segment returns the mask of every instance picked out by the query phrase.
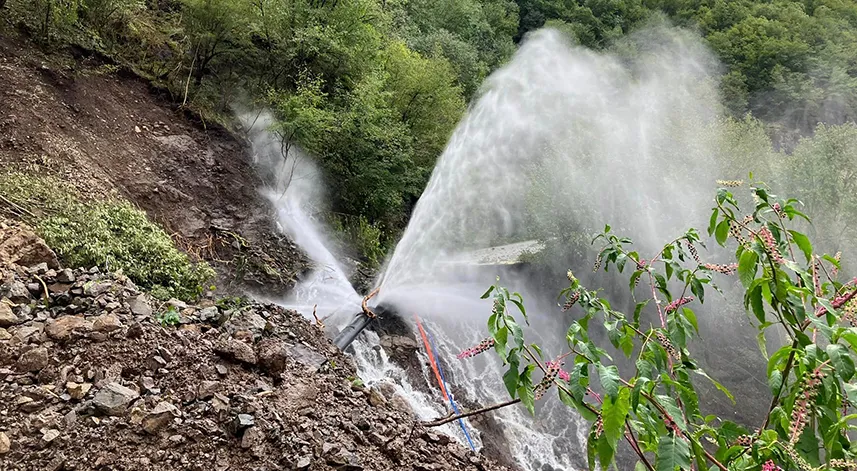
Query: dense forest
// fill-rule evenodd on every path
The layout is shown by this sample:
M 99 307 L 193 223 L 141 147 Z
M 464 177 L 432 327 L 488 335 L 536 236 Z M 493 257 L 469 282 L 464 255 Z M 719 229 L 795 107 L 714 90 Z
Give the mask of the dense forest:
M 277 132 L 285 146 L 298 145 L 317 156 L 330 184 L 333 208 L 346 230 L 353 230 L 367 249 L 377 248 L 401 230 L 449 136 L 470 101 L 477 97 L 482 79 L 508 60 L 528 32 L 548 25 L 560 29 L 581 46 L 609 50 L 615 40 L 653 22 L 668 22 L 697 31 L 723 64 L 721 89 L 726 113 L 743 123 L 748 113 L 760 122 L 777 155 L 783 149 L 799 163 L 817 147 L 843 145 L 834 160 L 848 161 L 847 148 L 857 140 L 854 129 L 834 130 L 822 127 L 823 144 L 798 143 L 801 136 L 812 135 L 819 122 L 836 125 L 851 121 L 857 102 L 857 4 L 844 0 L 736 0 L 52 0 L 0 0 L 0 15 L 7 16 L 48 49 L 68 44 L 96 51 L 169 91 L 176 102 L 199 113 L 205 119 L 226 122 L 236 108 L 272 108 L 278 117 Z

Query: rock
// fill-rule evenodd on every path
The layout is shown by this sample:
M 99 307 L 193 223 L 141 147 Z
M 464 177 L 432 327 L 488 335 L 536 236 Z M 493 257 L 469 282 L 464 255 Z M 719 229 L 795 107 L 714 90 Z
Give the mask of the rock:
M 224 365 L 218 364 L 215 367 L 215 368 L 217 372 L 220 376 L 225 376 L 228 374 L 228 370 Z
M 188 308 L 188 306 L 186 303 L 175 298 L 172 298 L 167 301 L 166 305 L 173 308 L 176 310 L 181 311 Z
M 44 348 L 36 348 L 23 353 L 18 361 L 17 366 L 18 370 L 24 372 L 33 372 L 41 370 L 49 364 L 50 360 L 48 350 Z
M 59 265 L 56 255 L 47 245 L 30 227 L 23 224 L 19 224 L 0 229 L 0 267 L 15 264 L 28 267 L 44 264 L 46 272 L 48 267 L 56 269 Z
M 141 324 L 135 322 L 135 323 L 131 324 L 128 329 L 125 336 L 129 339 L 140 338 L 143 334 L 143 329 Z
M 64 316 L 46 325 L 45 330 L 48 336 L 55 340 L 64 341 L 70 339 L 75 331 L 80 332 L 92 331 L 92 323 L 80 316 Z
M 320 367 L 327 361 L 327 358 L 301 344 L 296 345 L 291 347 L 287 347 L 288 353 L 292 360 L 305 366 L 307 371 L 313 373 L 317 372 Z
M 12 336 L 5 328 L 0 328 L 0 341 L 4 341 L 9 340 L 13 337 Z
M 138 393 L 118 383 L 113 382 L 108 384 L 98 391 L 93 400 L 93 405 L 101 412 L 106 415 L 113 416 L 120 416 L 124 414 L 130 404 L 139 397 Z
M 254 311 L 247 309 L 235 312 L 224 325 L 227 331 L 231 334 L 242 331 L 251 332 L 256 338 L 260 337 L 267 327 L 267 321 L 260 315 Z
M 0 297 L 4 297 L 16 304 L 25 304 L 29 302 L 31 298 L 30 292 L 29 291 L 24 283 L 19 281 L 13 281 L 11 282 L 3 283 L 0 287 Z
M 263 432 L 260 427 L 254 427 L 256 426 L 248 428 L 243 435 L 241 443 L 241 447 L 245 449 L 249 449 L 258 444 L 260 444 L 265 440 L 265 436 Z
M 80 400 L 84 398 L 89 391 L 93 388 L 91 383 L 79 383 L 70 381 L 66 383 L 66 389 L 71 397 L 76 400 Z
M 156 394 L 160 393 L 160 389 L 157 388 L 153 378 L 149 376 L 142 376 L 140 379 L 139 385 L 143 391 L 150 392 L 148 393 Z
M 98 296 L 108 292 L 113 286 L 113 281 L 104 281 L 103 282 L 99 282 L 86 286 L 85 293 L 92 296 Z
M 129 301 L 130 310 L 133 315 L 138 316 L 144 316 L 148 317 L 152 316 L 153 312 L 147 295 L 142 294 L 135 297 Z
M 20 321 L 16 315 L 15 315 L 6 299 L 2 299 L 0 302 L 0 327 L 8 327 L 12 326 L 17 325 Z
M 230 338 L 219 341 L 214 348 L 215 352 L 227 358 L 249 364 L 254 366 L 257 362 L 257 357 L 251 346 L 246 343 Z
M 60 436 L 60 432 L 55 429 L 42 429 L 42 443 L 45 445 L 49 444 L 53 441 Z
M 248 414 L 239 414 L 234 417 L 230 424 L 230 432 L 234 435 L 239 437 L 243 435 L 248 428 L 255 426 L 255 421 L 253 416 Z
M 205 322 L 216 325 L 222 325 L 228 318 L 222 314 L 217 307 L 211 306 L 203 309 L 198 312 L 198 314 L 200 321 Z
M 76 279 L 74 275 L 72 269 L 67 268 L 60 271 L 55 278 L 57 282 L 62 283 L 74 283 Z
M 372 387 L 369 391 L 369 402 L 372 406 L 377 407 L 381 407 L 387 404 L 387 400 L 377 387 Z
M 142 419 L 142 428 L 148 433 L 152 434 L 156 433 L 167 425 L 176 417 L 180 416 L 181 414 L 177 408 L 169 402 L 164 401 L 157 404 L 153 410 Z
M 0 432 L 0 455 L 3 455 L 7 453 L 11 450 L 11 443 L 9 437 L 4 432 Z
M 295 465 L 297 470 L 301 470 L 301 471 L 309 469 L 312 463 L 312 456 L 305 455 L 299 458 Z
M 390 336 L 385 336 L 380 339 L 380 345 L 386 349 L 394 348 L 401 349 L 414 350 L 418 348 L 418 344 L 416 340 L 410 337 L 395 335 L 388 335 Z
M 24 344 L 29 342 L 32 340 L 38 340 L 44 327 L 42 323 L 33 323 L 33 325 L 26 325 L 15 329 L 13 333 L 13 342 Z
M 116 315 L 110 314 L 103 314 L 93 319 L 92 327 L 94 331 L 109 333 L 118 330 L 122 328 L 122 323 Z
M 204 400 L 212 397 L 215 393 L 219 392 L 221 385 L 220 381 L 202 381 L 198 388 L 198 393 L 197 397 Z
M 273 376 L 278 375 L 285 370 L 286 363 L 289 356 L 288 351 L 284 342 L 273 338 L 266 338 L 259 343 L 257 348 L 259 364 Z

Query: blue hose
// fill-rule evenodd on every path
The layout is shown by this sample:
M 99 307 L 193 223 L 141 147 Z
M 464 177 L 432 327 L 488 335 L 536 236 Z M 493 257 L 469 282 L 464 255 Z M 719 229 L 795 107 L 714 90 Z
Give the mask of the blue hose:
M 435 345 L 433 337 L 430 331 L 426 327 L 426 331 L 429 337 L 434 356 L 437 360 L 437 366 L 451 405 L 452 409 L 455 414 L 460 414 L 451 392 L 445 379 L 439 356 L 437 354 L 437 349 Z M 458 419 L 458 422 L 470 446 L 471 450 L 475 451 L 475 447 L 468 431 L 464 423 L 463 419 Z

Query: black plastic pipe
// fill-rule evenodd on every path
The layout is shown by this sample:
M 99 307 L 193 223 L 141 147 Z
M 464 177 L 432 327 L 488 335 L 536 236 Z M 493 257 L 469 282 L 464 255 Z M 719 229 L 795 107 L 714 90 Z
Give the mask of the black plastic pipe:
M 366 315 L 362 312 L 360 312 L 355 317 L 334 339 L 334 343 L 339 349 L 344 351 L 368 325 L 372 322 L 373 318 Z

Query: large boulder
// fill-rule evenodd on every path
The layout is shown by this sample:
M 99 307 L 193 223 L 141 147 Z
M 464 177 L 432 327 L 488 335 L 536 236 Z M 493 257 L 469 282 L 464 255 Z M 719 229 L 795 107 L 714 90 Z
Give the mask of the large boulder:
M 80 316 L 64 316 L 46 325 L 45 331 L 49 337 L 55 340 L 64 341 L 70 339 L 76 333 L 92 331 L 92 323 Z
M 9 225 L 0 223 L 0 267 L 7 267 L 13 264 L 28 267 L 44 263 L 50 268 L 59 269 L 59 263 L 56 254 L 47 245 L 29 226 L 23 224 Z

